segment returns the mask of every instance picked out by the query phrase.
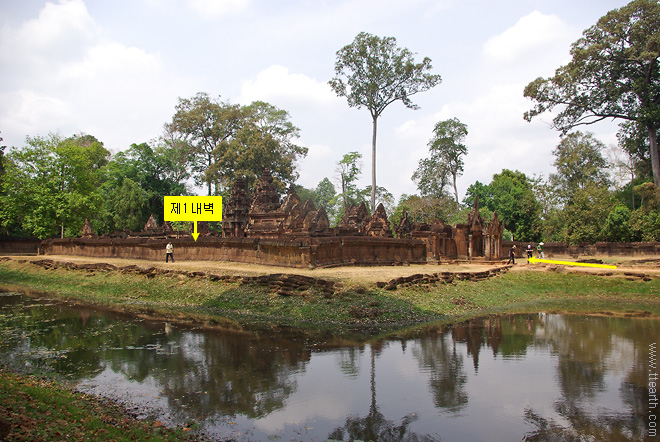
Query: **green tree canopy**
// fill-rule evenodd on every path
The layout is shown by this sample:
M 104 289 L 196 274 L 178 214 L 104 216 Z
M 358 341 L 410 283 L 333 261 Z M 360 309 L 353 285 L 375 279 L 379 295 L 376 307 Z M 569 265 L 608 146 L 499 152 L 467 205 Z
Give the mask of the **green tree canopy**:
M 335 77 L 328 82 L 337 95 L 346 98 L 350 107 L 367 108 L 372 116 L 372 190 L 371 201 L 372 211 L 375 210 L 376 174 L 376 147 L 377 121 L 385 108 L 396 101 L 400 101 L 407 107 L 413 109 L 418 108 L 411 100 L 411 96 L 429 89 L 440 83 L 442 77 L 431 73 L 431 59 L 427 57 L 417 64 L 414 59 L 415 54 L 405 48 L 398 47 L 395 37 L 380 37 L 363 32 L 357 35 L 353 42 L 338 51 L 335 66 Z
M 445 197 L 446 193 L 445 189 L 448 184 L 449 173 L 447 165 L 436 155 L 432 155 L 431 157 L 419 159 L 418 167 L 411 177 L 412 181 L 416 184 L 421 196 L 427 198 L 441 198 Z
M 175 113 L 170 124 L 166 126 L 166 130 L 175 135 L 181 141 L 187 144 L 195 155 L 193 163 L 193 169 L 196 174 L 197 184 L 206 183 L 208 190 L 208 195 L 212 195 L 212 184 L 218 192 L 218 182 L 205 172 L 214 165 L 213 164 L 218 155 L 213 153 L 222 145 L 220 144 L 234 136 L 241 126 L 244 118 L 244 114 L 239 106 L 223 102 L 218 99 L 213 99 L 206 93 L 201 92 L 189 99 L 179 98 Z
M 489 185 L 484 184 L 477 180 L 474 184 L 470 185 L 466 191 L 466 194 L 463 200 L 464 206 L 469 207 L 473 207 L 475 199 L 478 199 L 480 206 L 484 207 L 493 207 L 493 199 Z
M 356 182 L 360 175 L 362 166 L 361 161 L 362 155 L 357 152 L 349 152 L 343 156 L 341 160 L 337 164 L 336 173 L 341 188 L 341 192 L 336 198 L 341 199 L 342 207 L 340 218 L 350 204 L 358 203 L 360 199 L 360 194 Z
M 0 209 L 0 220 L 6 229 L 25 233 L 43 238 L 50 237 L 58 234 L 77 234 L 81 230 L 85 217 L 92 218 L 100 209 L 103 199 L 100 189 L 110 154 L 96 138 L 88 135 L 79 135 L 64 139 L 58 135 L 52 134 L 47 137 L 27 137 L 27 146 L 20 149 L 12 149 L 6 157 L 6 171 L 2 178 L 2 203 Z
M 464 168 L 463 156 L 467 154 L 467 147 L 463 144 L 468 133 L 466 125 L 456 118 L 447 120 L 438 122 L 435 126 L 433 130 L 434 135 L 429 142 L 429 150 L 434 163 L 438 165 L 436 168 L 438 175 L 444 172 L 451 175 L 456 204 L 458 207 L 459 201 L 456 182 L 457 178 L 462 175 Z
M 258 101 L 246 106 L 233 105 L 210 97 L 207 93 L 199 93 L 191 99 L 180 98 L 171 124 L 166 125 L 166 132 L 172 134 L 172 140 L 187 147 L 181 150 L 193 153 L 192 169 L 199 184 L 206 183 L 209 194 L 220 194 L 231 187 L 236 178 L 244 177 L 249 190 L 265 168 L 269 168 L 278 182 L 283 186 L 293 183 L 296 178 L 295 161 L 307 154 L 307 149 L 297 145 L 292 141 L 299 136 L 299 129 L 291 123 L 287 112 L 267 103 Z
M 318 183 L 315 189 L 315 197 L 314 202 L 317 207 L 323 207 L 329 215 L 333 212 L 333 206 L 332 202 L 336 195 L 336 191 L 334 186 L 330 180 L 326 176 Z
M 103 191 L 105 195 L 103 210 L 95 224 L 100 233 L 109 233 L 127 228 L 132 231 L 140 231 L 150 216 L 154 215 L 159 223 L 163 223 L 163 197 L 167 195 L 186 195 L 188 191 L 185 181 L 190 174 L 181 170 L 183 164 L 175 157 L 180 154 L 173 151 L 166 143 L 153 148 L 147 143 L 140 144 L 132 144 L 130 148 L 115 155 L 107 166 L 106 179 L 103 185 Z
M 534 190 L 534 182 L 521 172 L 504 169 L 501 173 L 494 175 L 490 184 L 485 185 L 477 181 L 468 188 L 464 201 L 466 205 L 474 205 L 474 199 L 478 198 L 480 206 L 486 207 L 491 211 L 497 213 L 499 218 L 512 234 L 514 240 L 533 241 L 540 240 L 542 232 L 541 211 L 541 206 L 536 197 Z
M 603 156 L 604 145 L 590 133 L 574 132 L 563 137 L 553 153 L 555 157 L 554 165 L 558 173 L 550 175 L 550 181 L 555 186 L 557 193 L 568 199 L 579 190 L 583 190 L 590 185 L 603 186 L 607 188 L 610 184 L 608 173 L 608 162 Z
M 499 174 L 495 174 L 489 186 L 492 197 L 492 207 L 488 207 L 497 214 L 516 240 L 533 241 L 541 239 L 541 221 L 540 217 L 541 207 L 533 191 L 533 183 L 523 172 L 504 170 Z
M 612 193 L 605 187 L 591 183 L 586 186 L 575 191 L 569 204 L 566 205 L 560 215 L 563 220 L 564 228 L 562 240 L 574 244 L 585 242 L 592 243 L 607 240 L 610 233 L 615 233 L 615 231 L 607 232 L 607 225 L 617 219 L 621 220 L 625 215 L 624 211 L 615 210 L 615 202 Z
M 647 133 L 654 183 L 660 188 L 660 159 L 657 136 L 660 125 L 660 3 L 656 0 L 635 0 L 623 7 L 609 12 L 593 26 L 583 32 L 583 36 L 571 46 L 572 60 L 565 66 L 558 68 L 553 78 L 537 78 L 525 88 L 524 95 L 537 102 L 532 110 L 525 113 L 524 118 L 529 121 L 536 116 L 559 107 L 559 111 L 553 120 L 553 126 L 565 134 L 577 126 L 593 124 L 606 119 L 617 119 L 638 123 Z
M 455 204 L 449 196 L 440 197 L 424 196 L 403 194 L 400 198 L 398 203 L 392 212 L 387 213 L 391 214 L 390 221 L 395 224 L 399 222 L 404 209 L 408 213 L 410 222 L 425 223 L 432 223 L 437 220 L 442 220 L 449 223 L 458 223 Z
M 338 206 L 338 199 L 336 192 L 335 187 L 329 179 L 326 177 L 319 182 L 315 188 L 309 189 L 299 185 L 295 185 L 296 192 L 303 202 L 309 199 L 312 201 L 317 209 L 322 208 L 325 210 L 331 225 L 335 225 L 340 220 L 336 218 L 342 214 L 343 207 L 338 210 L 336 210 Z
M 395 206 L 395 200 L 393 194 L 385 188 L 381 186 L 378 186 L 375 193 L 376 199 L 376 206 L 383 204 L 385 210 L 388 215 L 390 215 L 394 212 Z M 357 202 L 368 202 L 372 193 L 371 186 L 366 186 L 364 189 L 360 190 L 358 195 Z

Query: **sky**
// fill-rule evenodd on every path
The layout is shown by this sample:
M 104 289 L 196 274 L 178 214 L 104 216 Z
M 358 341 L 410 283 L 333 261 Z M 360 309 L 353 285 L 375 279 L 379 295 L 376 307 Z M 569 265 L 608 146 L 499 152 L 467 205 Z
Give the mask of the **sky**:
M 377 156 L 377 183 L 397 197 L 418 192 L 411 178 L 420 160 L 428 156 L 428 145 L 435 123 L 455 117 L 468 126 L 466 167 L 458 182 L 459 199 L 476 180 L 485 184 L 504 169 L 518 170 L 530 176 L 545 177 L 554 171 L 552 151 L 560 141 L 559 133 L 550 127 L 552 115 L 546 114 L 528 123 L 522 117 L 534 104 L 523 96 L 524 87 L 538 77 L 551 77 L 557 68 L 570 61 L 570 45 L 609 11 L 624 6 L 627 1 L 605 0 L 173 0 L 0 0 L 0 130 L 4 146 L 23 147 L 27 136 L 90 134 L 97 137 L 112 153 L 128 149 L 132 143 L 152 142 L 163 133 L 163 125 L 172 120 L 178 100 L 203 92 L 224 101 L 243 105 L 261 99 L 289 112 L 291 122 L 301 130 L 297 143 L 310 149 L 307 156 L 298 162 L 299 184 L 313 189 L 325 176 L 336 182 L 336 165 L 343 155 L 354 150 L 363 154 L 360 187 L 371 185 L 371 118 L 368 110 L 349 107 L 345 99 L 336 95 L 327 84 L 334 75 L 335 53 L 362 32 L 398 39 L 396 44 L 432 61 L 432 72 L 442 76 L 442 84 L 411 98 L 420 109 L 408 109 L 400 102 L 391 103 L 378 121 Z M 604 122 L 585 128 L 607 145 L 616 144 L 616 122 Z

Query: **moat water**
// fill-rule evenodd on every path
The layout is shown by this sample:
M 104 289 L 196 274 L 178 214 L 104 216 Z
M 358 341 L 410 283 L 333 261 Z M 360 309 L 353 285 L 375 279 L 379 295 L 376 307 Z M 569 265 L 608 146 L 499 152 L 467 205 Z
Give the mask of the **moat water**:
M 430 327 L 409 337 L 397 337 L 357 345 L 320 348 L 312 343 L 277 335 L 260 336 L 192 329 L 166 323 L 141 320 L 89 308 L 29 297 L 18 293 L 0 293 L 0 364 L 25 372 L 53 371 L 76 382 L 79 390 L 115 399 L 140 417 L 153 417 L 166 424 L 189 426 L 214 440 L 393 441 L 626 441 L 653 440 L 649 419 L 657 410 L 650 409 L 649 373 L 653 371 L 650 347 L 660 336 L 660 319 L 545 314 L 494 316 L 449 326 Z

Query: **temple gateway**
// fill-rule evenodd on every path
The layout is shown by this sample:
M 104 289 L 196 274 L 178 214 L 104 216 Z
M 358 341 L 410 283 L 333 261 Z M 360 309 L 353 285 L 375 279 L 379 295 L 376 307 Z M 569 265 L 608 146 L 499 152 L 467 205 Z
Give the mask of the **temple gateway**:
M 253 198 L 249 199 L 243 179 L 236 180 L 223 212 L 222 237 L 209 231 L 206 223 L 198 222 L 199 239 L 195 242 L 190 235 L 180 236 L 166 223 L 159 227 L 152 215 L 141 233 L 125 232 L 105 237 L 94 236 L 89 221 L 85 223 L 82 238 L 47 239 L 42 245 L 46 254 L 65 254 L 102 257 L 138 258 L 154 260 L 164 259 L 166 243 L 172 241 L 177 260 L 215 260 L 310 268 L 344 265 L 388 265 L 456 261 L 496 261 L 502 258 L 501 244 L 504 227 L 495 213 L 492 221 L 486 224 L 480 214 L 477 199 L 466 223 L 450 226 L 439 220 L 432 223 L 411 223 L 405 210 L 398 225 L 391 225 L 381 203 L 371 216 L 364 203 L 348 207 L 342 219 L 336 227 L 330 227 L 326 211 L 322 207 L 317 209 L 311 200 L 302 201 L 292 186 L 282 200 L 279 196 L 270 171 L 266 169 L 258 180 Z

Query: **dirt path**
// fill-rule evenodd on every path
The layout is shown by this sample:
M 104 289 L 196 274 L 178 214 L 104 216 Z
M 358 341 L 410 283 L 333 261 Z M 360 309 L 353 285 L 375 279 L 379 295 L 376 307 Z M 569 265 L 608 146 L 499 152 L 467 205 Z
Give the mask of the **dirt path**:
M 505 260 L 500 264 L 485 264 L 481 263 L 431 264 L 400 266 L 346 266 L 329 268 L 307 269 L 229 262 L 205 261 L 179 261 L 172 263 L 145 260 L 101 257 L 97 258 L 65 255 L 27 256 L 12 255 L 7 257 L 15 261 L 26 260 L 33 261 L 44 259 L 62 262 L 71 262 L 79 264 L 96 263 L 107 263 L 120 267 L 134 265 L 144 268 L 152 267 L 184 271 L 197 271 L 225 275 L 255 276 L 273 274 L 293 274 L 334 280 L 350 284 L 363 284 L 370 285 L 380 281 L 388 281 L 392 279 L 417 274 L 429 274 L 446 272 L 457 273 L 480 272 L 492 270 L 504 267 Z M 543 271 L 585 273 L 603 276 L 620 276 L 634 278 L 648 277 L 660 278 L 660 256 L 639 258 L 621 257 L 588 257 L 592 259 L 600 259 L 604 264 L 617 265 L 617 269 L 566 266 L 550 264 L 528 264 L 526 259 L 518 259 L 516 265 L 510 271 Z M 568 261 L 576 261 L 570 257 L 554 257 L 548 259 Z
M 197 271 L 225 275 L 254 276 L 283 273 L 330 279 L 351 284 L 374 284 L 379 281 L 387 281 L 394 278 L 410 276 L 416 274 L 428 274 L 444 272 L 461 273 L 486 271 L 503 267 L 503 264 L 433 264 L 398 266 L 371 266 L 367 267 L 351 266 L 311 269 L 305 269 L 230 262 L 202 261 L 178 261 L 174 263 L 169 263 L 134 259 L 112 258 L 102 257 L 98 258 L 64 255 L 26 256 L 7 256 L 14 261 L 24 260 L 33 261 L 44 259 L 62 262 L 72 262 L 77 264 L 96 263 L 107 263 L 120 267 L 134 265 L 145 268 L 152 267 L 174 270 L 189 271 Z

